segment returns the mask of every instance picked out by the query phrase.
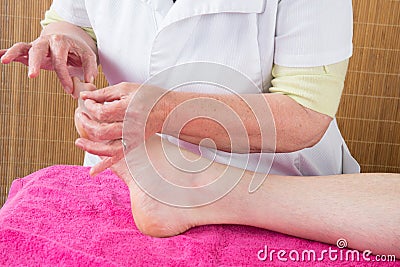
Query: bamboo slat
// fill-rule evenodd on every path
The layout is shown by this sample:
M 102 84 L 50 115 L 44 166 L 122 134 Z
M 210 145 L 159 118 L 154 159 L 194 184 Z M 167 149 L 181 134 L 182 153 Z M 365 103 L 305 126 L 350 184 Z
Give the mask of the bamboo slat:
M 0 152 L 1 156 L 0 161 L 0 208 L 6 199 L 10 185 L 15 178 L 23 177 L 33 172 L 48 166 L 60 164 L 79 165 L 83 163 L 83 152 L 74 146 L 74 140 L 78 137 L 73 122 L 73 116 L 76 105 L 76 101 L 64 93 L 54 73 L 43 71 L 39 77 L 31 80 L 27 78 L 27 67 L 20 64 L 0 65 Z M 6 48 L 19 41 L 29 42 L 33 40 L 39 35 L 41 28 L 39 23 L 52 0 L 33 1 L 29 0 L 0 0 L 0 48 Z M 97 82 L 103 85 L 106 84 L 102 75 Z
M 337 115 L 340 128 L 345 139 L 351 151 L 360 163 L 363 172 L 400 172 L 400 1 L 380 0 L 353 0 L 354 16 L 354 54 L 350 61 L 349 71 L 339 111 Z

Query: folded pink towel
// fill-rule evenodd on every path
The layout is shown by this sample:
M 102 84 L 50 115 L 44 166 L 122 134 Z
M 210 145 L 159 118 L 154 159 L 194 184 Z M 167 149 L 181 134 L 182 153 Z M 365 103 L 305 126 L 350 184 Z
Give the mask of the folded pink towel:
M 325 266 L 330 265 L 341 266 L 376 266 L 377 262 L 368 262 L 362 259 L 362 254 L 360 261 L 345 261 L 346 250 L 320 243 L 288 236 L 270 231 L 244 226 L 217 225 L 194 228 L 179 236 L 168 238 L 154 238 L 142 235 L 137 229 L 131 214 L 128 190 L 124 183 L 109 170 L 99 176 L 100 184 L 89 177 L 87 168 L 72 166 L 55 166 L 34 173 L 13 183 L 8 200 L 0 211 L 0 266 L 44 266 L 208 266 L 261 266 L 270 265 Z M 321 257 L 322 250 L 337 250 L 330 256 L 326 252 L 322 261 L 317 259 Z M 278 259 L 278 250 L 283 250 L 287 253 Z M 295 257 L 298 252 L 300 261 L 293 261 L 289 256 Z M 274 249 L 273 258 L 266 257 L 266 249 L 269 256 Z M 317 260 L 313 260 L 313 255 L 311 251 L 315 251 Z M 386 263 L 386 266 L 396 266 L 396 263 Z M 302 262 L 302 254 L 306 255 Z M 333 261 L 335 255 L 339 258 Z M 371 255 L 371 261 L 375 259 Z M 311 255 L 310 260 L 307 255 Z

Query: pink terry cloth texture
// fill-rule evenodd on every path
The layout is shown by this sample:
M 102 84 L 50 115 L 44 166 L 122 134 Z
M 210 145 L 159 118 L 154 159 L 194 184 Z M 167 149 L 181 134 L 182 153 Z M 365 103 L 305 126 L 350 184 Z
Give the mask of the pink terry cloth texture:
M 143 235 L 136 227 L 131 213 L 129 193 L 125 184 L 109 170 L 104 172 L 98 176 L 99 182 L 89 177 L 88 168 L 73 166 L 54 166 L 39 171 L 24 178 L 15 180 L 10 190 L 9 198 L 0 211 L 0 266 L 268 266 L 398 266 L 396 262 L 384 264 L 372 261 L 368 262 L 362 259 L 345 261 L 346 249 L 339 249 L 335 246 L 293 237 L 270 231 L 246 226 L 216 225 L 197 227 L 177 236 L 169 238 L 154 238 Z M 269 252 L 282 250 L 286 251 L 286 255 L 281 255 L 283 260 L 279 260 L 276 253 L 264 260 L 266 246 Z M 316 252 L 316 260 L 306 258 L 301 260 L 303 252 L 312 250 Z M 326 253 L 323 261 L 319 260 L 323 250 L 339 251 L 330 258 Z M 299 253 L 299 262 L 289 258 L 289 253 L 295 257 Z

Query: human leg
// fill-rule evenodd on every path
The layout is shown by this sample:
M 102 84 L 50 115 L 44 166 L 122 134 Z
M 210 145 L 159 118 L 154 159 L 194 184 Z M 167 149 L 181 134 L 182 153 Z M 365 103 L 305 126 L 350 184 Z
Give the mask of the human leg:
M 269 176 L 260 188 L 254 193 L 248 193 L 248 186 L 254 174 L 246 171 L 237 186 L 227 195 L 215 202 L 200 207 L 188 208 L 173 207 L 162 203 L 150 197 L 139 188 L 135 180 L 146 179 L 151 175 L 153 166 L 143 164 L 143 158 L 147 157 L 143 146 L 134 150 L 136 160 L 131 167 L 131 174 L 123 159 L 113 167 L 113 171 L 126 182 L 130 190 L 133 216 L 140 230 L 146 234 L 159 237 L 178 235 L 191 227 L 210 224 L 237 224 L 254 226 L 308 239 L 334 244 L 340 238 L 346 238 L 350 247 L 361 250 L 369 249 L 376 253 L 390 253 L 400 257 L 400 236 L 399 232 L 400 214 L 398 207 L 400 200 L 400 174 L 362 174 L 309 177 Z M 162 148 L 160 138 L 155 136 L 147 141 L 146 147 L 152 162 L 156 162 L 157 168 L 162 176 L 172 177 L 171 181 L 180 183 L 185 180 L 195 185 L 206 184 L 217 178 L 227 168 L 233 168 L 232 172 L 242 176 L 243 170 L 214 163 L 203 173 L 185 173 L 174 168 L 163 155 L 163 149 L 171 151 L 179 149 L 166 142 Z M 186 151 L 181 151 L 187 158 L 195 158 L 199 156 Z

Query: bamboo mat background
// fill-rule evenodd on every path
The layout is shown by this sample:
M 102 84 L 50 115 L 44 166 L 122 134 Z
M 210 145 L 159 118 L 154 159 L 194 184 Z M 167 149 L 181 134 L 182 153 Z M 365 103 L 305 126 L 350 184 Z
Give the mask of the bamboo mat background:
M 78 137 L 74 125 L 73 116 L 77 103 L 71 97 L 65 94 L 54 73 L 43 71 L 39 77 L 31 80 L 27 78 L 27 68 L 21 64 L 0 65 L 0 196 L 0 208 L 5 202 L 11 182 L 18 177 L 23 177 L 33 172 L 48 166 L 60 164 L 79 165 L 83 164 L 83 152 L 74 146 L 74 141 Z M 40 21 L 51 4 L 52 0 L 42 0 L 38 1 L 26 0 L 0 0 L 0 48 L 7 48 L 17 42 L 29 42 L 37 38 L 41 30 Z M 95 82 L 100 86 L 107 85 L 102 75 Z
M 400 172 L 400 1 L 384 0 L 353 0 L 355 28 L 354 45 L 354 55 L 351 60 L 344 93 L 338 116 L 339 125 L 352 153 L 360 162 L 363 172 Z M 0 64 L 0 208 L 6 199 L 11 182 L 18 177 L 23 177 L 39 169 L 56 164 L 73 164 L 78 165 L 83 162 L 83 153 L 73 145 L 77 136 L 73 122 L 73 114 L 76 104 L 72 98 L 64 94 L 55 75 L 49 72 L 43 72 L 39 78 L 32 80 L 27 79 L 27 68 L 18 63 L 5 66 Z M 51 4 L 51 0 L 0 0 L 0 48 L 6 48 L 19 41 L 29 42 L 36 38 L 40 32 L 39 22 L 43 16 L 44 12 Z M 97 80 L 99 87 L 106 85 L 104 77 L 100 76 Z
M 354 16 L 354 54 L 350 61 L 349 72 L 347 78 L 339 112 L 337 116 L 340 129 L 352 153 L 360 163 L 363 172 L 393 172 L 400 173 L 400 1 L 386 0 L 353 0 Z

